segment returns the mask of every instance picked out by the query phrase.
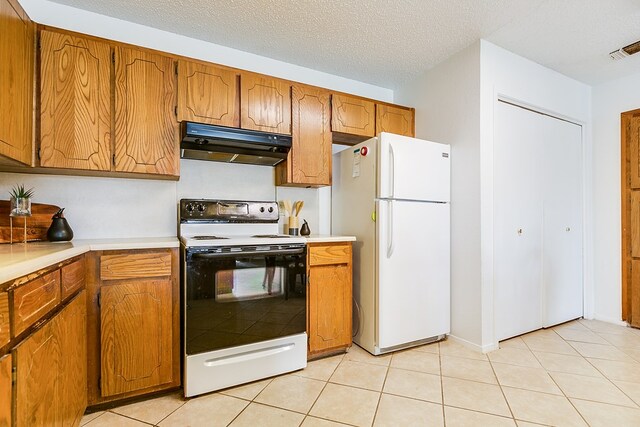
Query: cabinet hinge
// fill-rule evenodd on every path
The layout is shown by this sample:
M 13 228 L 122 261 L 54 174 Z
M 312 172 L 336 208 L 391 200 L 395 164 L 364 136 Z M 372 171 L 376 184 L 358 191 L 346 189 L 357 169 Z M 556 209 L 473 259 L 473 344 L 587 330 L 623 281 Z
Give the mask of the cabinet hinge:
M 98 376 L 97 387 L 100 394 L 101 394 L 101 376 Z
M 37 151 L 37 156 L 38 160 L 41 160 L 41 149 L 40 147 Z
M 178 115 L 178 108 L 176 105 L 174 108 L 174 113 L 177 118 Z
M 97 305 L 100 309 L 101 305 L 101 293 L 98 293 L 97 298 Z
M 115 63 L 115 57 L 116 59 L 115 51 L 112 51 L 112 62 Z
M 17 380 L 17 369 L 16 367 L 12 367 L 12 384 L 16 384 Z
M 174 70 L 176 75 L 178 75 L 178 65 L 177 61 L 174 65 Z
M 115 167 L 116 164 L 116 156 L 114 153 L 112 157 L 112 162 Z

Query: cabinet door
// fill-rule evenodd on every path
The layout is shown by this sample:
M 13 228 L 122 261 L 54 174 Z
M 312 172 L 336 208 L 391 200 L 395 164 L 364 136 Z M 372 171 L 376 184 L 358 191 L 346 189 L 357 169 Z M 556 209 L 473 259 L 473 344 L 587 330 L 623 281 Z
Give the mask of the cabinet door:
M 330 127 L 330 93 L 321 89 L 302 86 L 294 86 L 292 92 L 292 148 L 286 161 L 277 166 L 277 185 L 283 185 L 287 184 L 309 186 L 331 185 L 332 137 Z
M 111 106 L 110 102 L 111 56 L 110 47 L 105 43 L 44 30 L 41 34 L 41 95 L 41 112 L 40 165 L 46 167 L 70 168 L 89 170 L 109 170 L 111 165 Z
M 179 175 L 179 149 L 178 128 L 174 110 L 176 106 L 176 77 L 174 67 L 174 61 L 170 58 L 144 51 L 119 46 L 116 50 L 115 79 L 115 171 L 170 175 Z
M 209 65 L 180 60 L 178 64 L 178 121 L 190 121 L 230 127 L 239 127 L 238 76 L 236 72 Z
M 368 137 L 373 137 L 375 134 L 375 104 L 371 101 L 361 99 L 344 95 L 333 94 L 332 97 L 332 115 L 331 128 L 333 132 L 343 133 Z
M 0 426 L 10 426 L 12 418 L 12 401 L 13 403 L 12 394 L 12 357 L 10 354 L 0 358 Z
M 19 344 L 14 351 L 13 357 L 16 361 L 16 380 L 15 417 L 17 426 L 56 425 L 59 419 L 59 402 L 61 391 L 59 379 L 59 372 L 61 368 L 61 348 L 58 330 L 59 317 L 55 317 Z
M 339 264 L 337 265 L 326 265 L 311 267 L 309 275 L 309 353 L 315 353 L 334 348 L 345 347 L 351 344 L 352 319 L 351 314 L 352 300 L 351 277 L 351 264 Z
M 123 283 L 101 286 L 101 388 L 103 396 L 109 396 L 167 383 L 172 381 L 172 309 L 171 280 L 134 280 Z
M 31 164 L 33 151 L 32 144 L 33 113 L 34 109 L 33 88 L 34 34 L 35 28 L 16 0 L 0 0 L 0 65 L 0 140 L 0 154 L 25 164 Z
M 59 409 L 58 414 L 62 425 L 79 425 L 87 405 L 87 334 L 86 311 L 86 291 L 81 291 L 60 314 L 57 324 L 61 351 L 59 378 L 59 389 L 61 398 L 58 398 Z
M 291 134 L 291 86 L 286 82 L 265 76 L 247 73 L 241 75 L 241 128 L 283 134 Z
M 412 137 L 414 136 L 414 114 L 413 110 L 386 105 L 376 104 L 376 134 L 383 132 L 387 132 Z

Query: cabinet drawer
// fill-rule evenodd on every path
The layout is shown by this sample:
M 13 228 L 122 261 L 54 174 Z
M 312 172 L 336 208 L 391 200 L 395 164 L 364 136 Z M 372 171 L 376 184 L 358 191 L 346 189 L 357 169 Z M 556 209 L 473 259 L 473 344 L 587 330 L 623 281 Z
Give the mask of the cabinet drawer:
M 85 268 L 84 257 L 78 260 L 61 268 L 61 285 L 62 299 L 65 299 L 84 286 L 85 276 Z
M 10 331 L 9 308 L 9 301 L 7 292 L 0 292 L 0 347 L 6 345 L 10 340 Z
M 171 254 L 168 252 L 157 252 L 153 253 L 124 254 L 112 255 L 102 255 L 100 258 L 100 276 L 101 280 L 114 280 L 134 278 L 156 277 L 167 276 L 171 275 Z
M 311 246 L 309 249 L 309 266 L 320 265 L 325 265 L 338 264 L 351 263 L 352 257 L 351 248 L 351 244 L 334 244 L 336 245 Z
M 13 291 L 13 308 L 14 336 L 17 336 L 45 315 L 60 302 L 60 271 L 57 270 L 32 281 L 18 288 Z

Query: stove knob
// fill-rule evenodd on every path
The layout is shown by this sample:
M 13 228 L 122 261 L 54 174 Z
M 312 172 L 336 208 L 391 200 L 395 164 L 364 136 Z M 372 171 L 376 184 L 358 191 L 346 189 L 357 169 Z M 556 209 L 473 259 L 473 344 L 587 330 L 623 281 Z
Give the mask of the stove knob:
M 260 212 L 263 213 L 264 213 L 265 209 L 264 207 L 260 207 Z
M 191 204 L 187 204 L 186 207 L 186 211 L 188 212 L 192 212 L 194 210 L 194 206 Z
M 269 207 L 268 210 L 269 213 L 272 213 L 274 211 L 273 207 Z
M 198 211 L 202 213 L 206 210 L 206 208 L 204 204 L 199 204 L 197 207 Z

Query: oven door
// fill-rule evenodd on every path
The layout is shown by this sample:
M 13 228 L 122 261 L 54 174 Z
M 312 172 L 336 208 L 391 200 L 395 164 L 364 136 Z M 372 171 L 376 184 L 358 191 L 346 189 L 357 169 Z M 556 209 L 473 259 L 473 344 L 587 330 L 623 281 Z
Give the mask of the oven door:
M 280 246 L 216 248 L 186 248 L 185 315 L 185 347 L 187 356 L 306 332 L 306 245 L 282 245 Z

